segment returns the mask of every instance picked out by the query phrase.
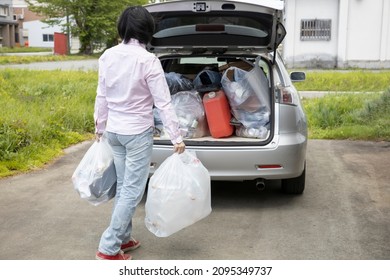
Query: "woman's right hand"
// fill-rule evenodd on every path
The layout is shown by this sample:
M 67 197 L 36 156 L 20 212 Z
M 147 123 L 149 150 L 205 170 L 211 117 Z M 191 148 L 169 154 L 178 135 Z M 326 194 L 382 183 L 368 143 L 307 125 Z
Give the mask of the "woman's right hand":
M 103 135 L 99 133 L 95 133 L 95 141 L 99 142 L 102 136 Z
M 183 153 L 185 150 L 185 144 L 183 140 L 182 142 L 174 144 L 174 152 L 177 152 L 179 154 Z

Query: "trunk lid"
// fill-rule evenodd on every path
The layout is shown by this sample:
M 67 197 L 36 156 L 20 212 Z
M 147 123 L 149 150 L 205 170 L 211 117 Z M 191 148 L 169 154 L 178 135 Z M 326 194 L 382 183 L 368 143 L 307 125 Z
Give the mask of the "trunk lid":
M 283 18 L 282 14 L 285 2 L 278 0 L 255 0 L 215 1 L 211 0 L 205 1 L 189 1 L 174 1 L 152 4 L 145 6 L 155 19 L 156 23 L 156 31 L 148 48 L 153 52 L 158 53 L 177 51 L 182 52 L 198 53 L 214 51 L 219 53 L 243 51 L 275 51 L 283 39 L 286 33 L 282 23 Z

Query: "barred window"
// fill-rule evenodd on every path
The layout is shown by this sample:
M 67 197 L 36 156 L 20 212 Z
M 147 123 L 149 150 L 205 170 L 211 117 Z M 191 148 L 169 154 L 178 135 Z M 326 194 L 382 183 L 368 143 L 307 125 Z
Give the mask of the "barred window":
M 301 41 L 329 41 L 331 38 L 331 20 L 329 19 L 322 20 L 316 19 L 312 19 L 310 20 L 301 20 L 301 31 L 300 35 Z

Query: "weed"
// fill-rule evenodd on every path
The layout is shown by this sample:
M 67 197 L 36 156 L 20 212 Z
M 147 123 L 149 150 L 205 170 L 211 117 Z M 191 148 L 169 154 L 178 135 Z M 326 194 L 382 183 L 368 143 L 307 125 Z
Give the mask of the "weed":
M 0 71 L 0 119 L 0 176 L 41 166 L 60 154 L 63 148 L 86 139 L 90 139 L 94 129 L 93 120 L 93 107 L 96 89 L 97 72 L 80 72 L 10 70 Z
M 362 94 L 331 94 L 322 98 L 304 99 L 303 103 L 307 115 L 308 121 L 309 137 L 316 139 L 349 139 L 372 140 L 381 140 L 390 141 L 390 88 L 383 93 L 371 94 L 360 93 Z
M 318 90 L 322 91 L 341 92 L 381 92 L 386 90 L 390 84 L 390 71 L 361 71 L 308 71 L 306 74 L 306 82 L 296 83 L 295 85 L 298 90 L 305 91 L 314 91 Z

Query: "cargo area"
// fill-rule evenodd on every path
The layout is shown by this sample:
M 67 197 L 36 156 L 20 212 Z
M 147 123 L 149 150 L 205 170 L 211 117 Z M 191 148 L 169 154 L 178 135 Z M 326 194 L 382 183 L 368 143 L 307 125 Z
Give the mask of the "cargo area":
M 260 57 L 202 56 L 187 56 L 171 57 L 160 57 L 165 73 L 172 99 L 172 103 L 179 119 L 181 133 L 186 143 L 194 145 L 238 145 L 242 143 L 256 145 L 266 145 L 273 136 L 273 99 L 271 86 L 272 73 L 269 62 L 265 59 Z M 164 130 L 157 108 L 153 108 L 155 127 L 154 136 L 155 144 L 162 144 L 169 139 Z

